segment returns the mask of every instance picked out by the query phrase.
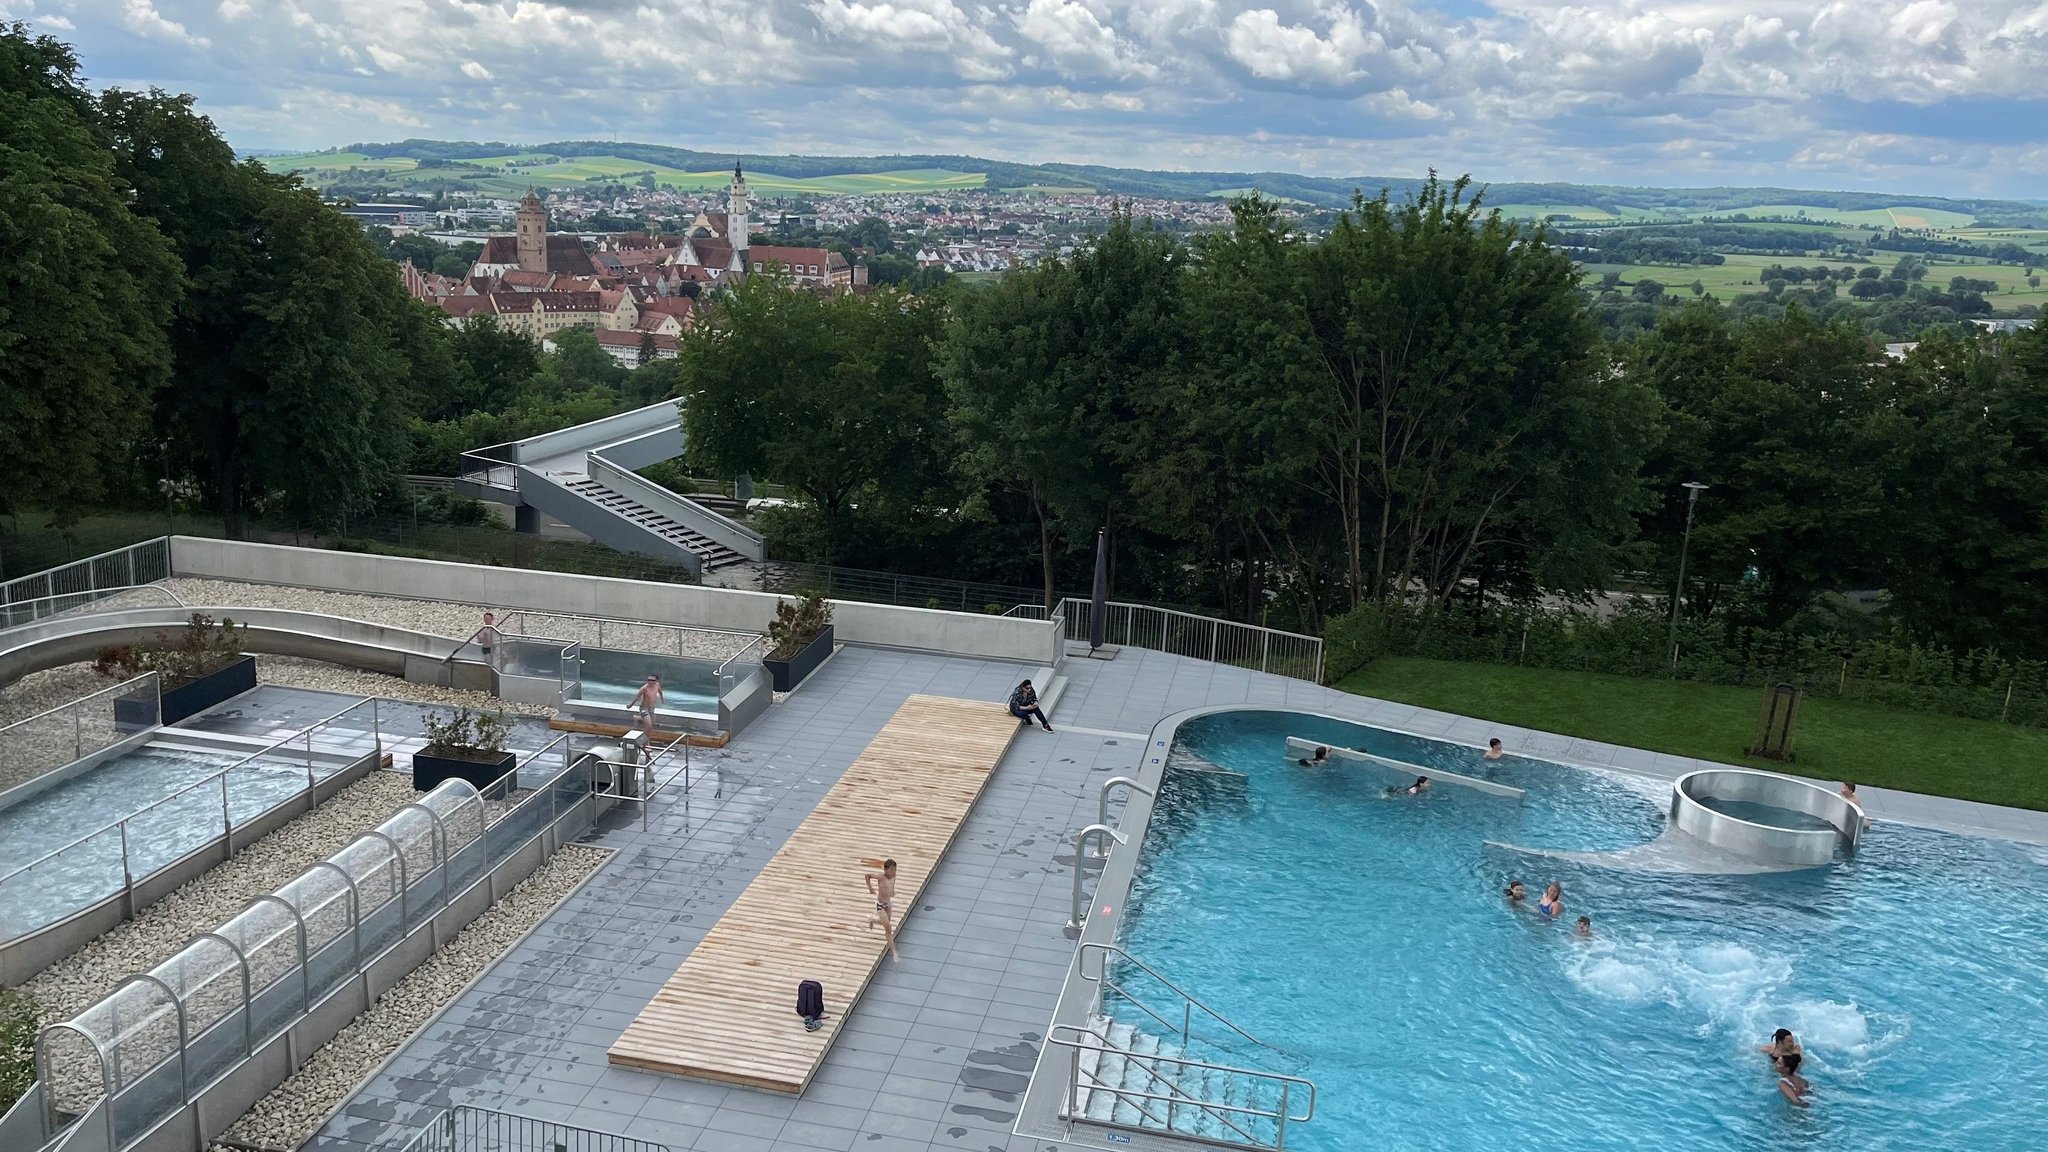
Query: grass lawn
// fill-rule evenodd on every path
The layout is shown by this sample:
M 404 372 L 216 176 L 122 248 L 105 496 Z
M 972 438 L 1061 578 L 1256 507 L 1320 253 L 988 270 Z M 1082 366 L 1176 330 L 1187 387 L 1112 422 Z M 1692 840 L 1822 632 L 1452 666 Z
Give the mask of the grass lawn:
M 1338 684 L 1342 690 L 1553 733 L 1733 764 L 1783 769 L 1789 766 L 1744 758 L 1741 750 L 1753 738 L 1762 689 L 1384 656 Z M 1796 737 L 1797 763 L 1788 768 L 1797 774 L 2048 811 L 2048 730 L 1889 709 L 1809 697 L 1802 706 Z

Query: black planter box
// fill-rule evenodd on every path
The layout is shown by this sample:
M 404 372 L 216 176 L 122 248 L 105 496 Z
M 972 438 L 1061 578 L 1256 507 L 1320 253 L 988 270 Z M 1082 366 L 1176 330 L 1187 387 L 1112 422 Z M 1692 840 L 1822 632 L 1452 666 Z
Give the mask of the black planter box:
M 413 787 L 420 792 L 429 791 L 449 779 L 462 779 L 488 797 L 493 795 L 492 785 L 499 783 L 516 766 L 516 753 L 508 751 L 494 754 L 462 755 L 436 753 L 424 749 L 411 757 Z M 501 795 L 507 786 L 500 785 L 497 792 Z
M 774 691 L 789 692 L 816 669 L 834 649 L 834 628 L 829 623 L 820 635 L 788 660 L 769 658 L 762 661 L 772 676 Z
M 166 725 L 175 723 L 203 711 L 257 686 L 256 661 L 255 656 L 245 655 L 228 665 L 198 679 L 160 693 L 160 717 L 147 699 L 124 698 L 115 701 L 115 723 L 120 731 L 137 731 L 159 722 Z

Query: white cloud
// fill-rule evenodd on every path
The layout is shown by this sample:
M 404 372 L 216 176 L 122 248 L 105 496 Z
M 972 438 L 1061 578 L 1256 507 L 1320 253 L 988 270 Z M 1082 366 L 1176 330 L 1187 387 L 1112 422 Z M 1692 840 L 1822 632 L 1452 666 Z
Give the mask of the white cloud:
M 129 31 L 146 38 L 198 47 L 209 46 L 208 38 L 191 34 L 182 23 L 165 18 L 154 6 L 151 0 L 121 0 L 120 23 Z
M 1947 193 L 1992 187 L 2038 197 L 2048 138 L 2039 110 L 2048 68 L 2048 0 L 1499 0 L 1451 5 L 1439 0 L 381 0 L 54 0 L 71 19 L 88 76 L 189 91 L 244 146 L 336 144 L 390 132 L 537 142 L 604 134 L 713 148 L 839 152 L 964 150 L 1011 159 L 1303 169 L 1339 175 L 1471 170 L 1481 178 L 1665 180 L 1669 182 L 1905 181 Z M 1957 144 L 1936 113 L 1894 125 L 1885 109 L 1965 101 L 1974 145 Z M 34 0 L 0 0 L 0 9 L 34 13 Z M 215 53 L 162 52 L 160 44 L 217 48 Z

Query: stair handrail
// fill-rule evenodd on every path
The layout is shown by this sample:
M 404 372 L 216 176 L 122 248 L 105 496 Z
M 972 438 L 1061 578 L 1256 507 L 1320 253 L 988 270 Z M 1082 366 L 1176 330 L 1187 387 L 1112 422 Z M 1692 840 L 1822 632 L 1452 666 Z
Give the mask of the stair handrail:
M 1118 945 L 1098 942 L 1083 942 L 1077 954 L 1077 970 L 1082 979 L 1114 991 L 1128 1000 L 1166 1027 L 1173 1028 L 1172 1023 L 1155 1012 L 1134 994 L 1107 975 L 1107 954 L 1114 953 L 1146 973 L 1182 999 L 1184 1012 L 1180 1031 L 1183 1046 L 1190 1042 L 1192 1009 L 1199 1008 L 1207 1015 L 1252 1044 L 1278 1052 L 1285 1051 L 1261 1040 Z M 1091 950 L 1101 955 L 1096 976 L 1088 976 L 1085 961 Z
M 1155 1068 L 1139 1065 L 1147 1074 L 1167 1085 L 1171 1093 L 1165 1096 L 1105 1084 L 1091 1074 L 1099 1089 L 1119 1098 L 1166 1101 L 1196 1107 L 1242 1135 L 1251 1146 L 1267 1147 L 1228 1119 L 1223 1113 L 1268 1118 L 1276 1123 L 1276 1139 L 1269 1147 L 1284 1150 L 1286 1125 L 1308 1122 L 1314 1118 L 1317 1099 L 1317 1084 L 1304 1077 L 1157 1053 L 1141 1053 L 1115 1046 L 1104 1033 L 1088 1025 L 1056 1024 L 1048 1029 L 1047 1042 L 1072 1049 L 1069 1113 L 1074 1111 L 1073 1089 L 1079 1087 L 1079 1051 L 1090 1048 L 1135 1062 L 1168 1063 L 1184 1069 L 1197 1069 L 1279 1084 L 1281 1093 L 1279 1109 L 1267 1109 L 1205 1100 L 1196 1097 L 1160 1075 Z M 1297 1086 L 1306 1092 L 1305 1112 L 1296 1117 L 1291 1106 Z M 1063 1029 L 1090 1038 L 1094 1044 L 1059 1036 Z M 1128 1127 L 1113 1121 L 1095 1121 L 1082 1116 L 1082 1121 Z M 1140 1108 L 1141 1113 L 1157 1122 L 1157 1118 Z
M 1237 1111 L 1239 1107 L 1201 1099 L 1161 1074 L 1157 1068 L 1137 1061 L 1149 1055 L 1115 1047 L 1104 1033 L 1093 1028 L 1073 1025 L 1055 1025 L 1079 1030 L 1100 1042 L 1096 1051 L 1121 1055 L 1128 1066 L 1136 1067 L 1153 1083 L 1166 1087 L 1167 1116 L 1163 1120 L 1143 1104 L 1129 1099 L 1133 1095 L 1148 1101 L 1161 1099 L 1156 1093 L 1134 1091 L 1105 1081 L 1099 1076 L 1100 1059 L 1094 1072 L 1081 1069 L 1078 1049 L 1085 1046 L 1075 1043 L 1075 1054 L 1070 1060 L 1069 1113 L 1077 1111 L 1080 1080 L 1084 1075 L 1091 1083 L 1090 1091 L 1103 1091 L 1132 1106 L 1142 1116 L 1170 1132 L 1174 1132 L 1174 1107 L 1182 1101 L 1207 1115 L 1239 1136 L 1248 1144 L 1258 1144 L 1257 1137 L 1241 1128 L 1231 1117 L 1219 1114 L 1218 1109 Z M 1117 1124 L 1113 1115 L 1106 1123 Z

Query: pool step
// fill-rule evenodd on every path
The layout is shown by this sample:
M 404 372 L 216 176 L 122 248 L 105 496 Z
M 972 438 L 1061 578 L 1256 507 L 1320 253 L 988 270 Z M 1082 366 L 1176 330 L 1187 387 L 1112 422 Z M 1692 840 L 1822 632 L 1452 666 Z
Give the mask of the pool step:
M 1089 1025 L 1106 1043 L 1082 1048 L 1079 1058 L 1081 1071 L 1080 1114 L 1088 1120 L 1226 1144 L 1274 1148 L 1279 1140 L 1278 1123 L 1268 1117 L 1203 1108 L 1201 1103 L 1278 1112 L 1281 1103 L 1273 1081 L 1225 1068 L 1184 1067 L 1171 1061 L 1182 1058 L 1216 1064 L 1226 1063 L 1212 1054 L 1184 1052 L 1178 1043 L 1104 1016 L 1096 1016 Z M 1175 1099 L 1143 1099 L 1139 1094 Z

